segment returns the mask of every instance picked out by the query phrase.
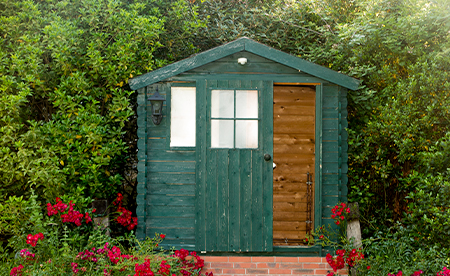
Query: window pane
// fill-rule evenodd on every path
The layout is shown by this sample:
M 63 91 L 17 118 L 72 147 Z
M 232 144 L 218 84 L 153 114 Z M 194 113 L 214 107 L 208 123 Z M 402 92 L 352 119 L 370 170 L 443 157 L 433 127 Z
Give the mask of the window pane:
M 256 90 L 237 90 L 236 93 L 236 118 L 258 118 L 258 91 Z
M 236 121 L 236 148 L 258 148 L 258 121 L 256 120 L 240 120 Z
M 212 90 L 211 93 L 212 94 L 211 101 L 211 117 L 216 118 L 234 118 L 234 90 Z
M 233 148 L 234 144 L 233 142 L 234 134 L 234 121 L 232 120 L 211 120 L 211 147 L 214 148 Z
M 171 87 L 171 123 L 170 130 L 171 134 L 170 141 L 170 147 L 195 147 L 196 133 L 196 91 L 195 87 Z

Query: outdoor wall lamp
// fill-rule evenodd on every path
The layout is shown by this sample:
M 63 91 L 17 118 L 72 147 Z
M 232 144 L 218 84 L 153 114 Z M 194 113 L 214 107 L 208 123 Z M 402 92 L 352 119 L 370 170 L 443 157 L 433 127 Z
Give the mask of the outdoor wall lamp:
M 151 105 L 152 116 L 152 120 L 155 125 L 159 125 L 161 122 L 163 117 L 162 112 L 163 103 L 165 100 L 165 98 L 160 95 L 158 91 L 158 87 L 156 87 L 156 91 L 148 100 L 150 101 Z

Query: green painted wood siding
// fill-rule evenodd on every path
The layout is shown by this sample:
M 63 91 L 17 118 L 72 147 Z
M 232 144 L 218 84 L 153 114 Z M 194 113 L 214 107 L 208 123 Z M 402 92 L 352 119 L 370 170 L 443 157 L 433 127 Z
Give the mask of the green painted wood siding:
M 188 248 L 193 249 L 195 244 L 195 156 L 195 149 L 191 148 L 173 150 L 169 148 L 170 120 L 170 84 L 158 84 L 160 95 L 167 98 L 162 111 L 164 116 L 160 125 L 154 125 L 151 119 L 151 105 L 146 99 L 154 93 L 156 85 L 147 87 L 143 90 L 138 91 L 138 106 L 139 124 L 146 122 L 147 128 L 138 127 L 139 137 L 138 146 L 139 150 L 138 201 L 138 238 L 153 237 L 155 233 L 167 235 L 162 245 L 168 248 L 172 246 L 176 248 Z M 145 173 L 145 177 L 141 176 Z
M 213 230 L 223 226 L 225 221 L 221 219 L 214 221 L 209 218 L 208 210 L 215 209 L 225 211 L 226 215 L 241 216 L 241 209 L 257 207 L 253 204 L 249 207 L 247 202 L 239 202 L 242 206 L 238 213 L 231 215 L 232 209 L 225 210 L 226 202 L 220 198 L 206 197 L 215 193 L 206 183 L 212 179 L 220 179 L 217 192 L 232 191 L 229 184 L 234 176 L 229 174 L 229 170 L 216 170 L 215 173 L 207 170 L 207 162 L 218 167 L 225 167 L 224 160 L 221 155 L 226 153 L 218 151 L 213 155 L 207 155 L 208 136 L 207 131 L 207 82 L 214 81 L 236 83 L 250 80 L 267 82 L 320 83 L 316 88 L 316 119 L 316 161 L 315 227 L 325 224 L 335 225 L 331 217 L 331 209 L 338 201 L 347 201 L 347 159 L 347 89 L 256 55 L 243 51 L 168 78 L 163 84 L 157 84 L 161 93 L 167 100 L 163 108 L 164 118 L 159 126 L 152 125 L 151 110 L 147 98 L 155 91 L 156 83 L 138 90 L 138 167 L 137 206 L 138 223 L 137 232 L 138 238 L 153 237 L 155 232 L 167 234 L 165 244 L 191 249 L 204 250 L 206 243 L 206 236 L 211 234 Z M 170 85 L 177 85 L 173 81 L 192 82 L 187 85 L 196 86 L 197 137 L 196 147 L 169 149 L 170 131 Z M 239 233 L 230 233 L 220 232 L 215 240 L 207 241 L 219 251 L 231 251 L 227 243 L 228 239 L 236 239 L 236 243 L 243 248 L 249 248 L 247 242 L 240 240 L 240 236 L 246 233 L 261 222 L 253 219 L 244 221 Z M 248 67 L 237 64 L 237 57 L 247 57 Z M 321 250 L 295 249 L 309 255 L 316 255 Z M 205 218 L 205 224 L 196 225 L 196 218 Z M 246 157 L 235 156 L 230 151 L 229 158 L 239 160 Z M 266 195 L 259 198 L 272 204 L 272 199 Z M 256 239 L 248 243 L 257 244 Z M 267 247 L 263 249 L 270 252 L 271 248 Z M 276 247 L 274 251 L 285 250 Z M 252 196 L 260 191 L 252 191 Z M 240 196 L 238 201 L 244 201 Z M 268 234 L 272 229 L 266 229 Z
M 322 131 L 323 135 L 322 144 L 322 168 L 322 224 L 329 224 L 333 227 L 337 228 L 331 216 L 331 209 L 339 202 L 343 202 L 347 201 L 347 134 L 346 130 L 347 124 L 347 97 L 346 90 L 340 86 L 329 84 L 323 84 L 323 91 L 322 120 Z

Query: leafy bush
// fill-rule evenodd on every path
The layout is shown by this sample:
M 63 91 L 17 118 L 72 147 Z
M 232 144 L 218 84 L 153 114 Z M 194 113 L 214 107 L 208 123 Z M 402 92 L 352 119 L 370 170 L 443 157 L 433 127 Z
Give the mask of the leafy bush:
M 401 270 L 404 275 L 413 275 L 414 272 L 422 270 L 424 276 L 434 276 L 445 267 L 449 265 L 449 258 L 450 251 L 448 246 L 443 247 L 439 244 L 433 245 L 424 245 L 419 241 L 415 240 L 405 228 L 401 226 L 396 226 L 386 233 L 380 232 L 375 236 L 364 241 L 365 247 L 365 259 L 361 261 L 359 268 L 361 275 L 375 276 L 382 275 L 388 275 L 388 273 L 396 273 Z
M 76 205 L 71 199 L 66 205 L 65 199 L 57 198 L 55 204 L 47 203 L 45 208 L 42 209 L 33 192 L 30 200 L 26 201 L 12 197 L 7 201 L 16 202 L 17 206 L 26 210 L 23 221 L 14 228 L 7 228 L 15 235 L 9 239 L 8 249 L 10 254 L 3 247 L 0 251 L 0 274 L 5 275 L 73 275 L 131 275 L 151 275 L 155 274 L 164 275 L 199 275 L 204 265 L 203 260 L 194 252 L 189 252 L 183 249 L 168 254 L 158 246 L 166 236 L 158 233 L 152 238 L 148 238 L 144 241 L 138 241 L 132 233 L 114 239 L 106 234 L 107 229 L 94 225 L 92 219 L 95 215 L 95 210 L 83 207 L 91 200 L 79 197 Z M 115 220 L 125 227 L 133 226 L 133 220 L 127 220 L 122 216 L 126 210 L 122 207 L 122 197 L 120 193 L 115 202 L 120 214 Z M 9 218 L 2 217 L 0 221 L 2 225 L 8 225 Z

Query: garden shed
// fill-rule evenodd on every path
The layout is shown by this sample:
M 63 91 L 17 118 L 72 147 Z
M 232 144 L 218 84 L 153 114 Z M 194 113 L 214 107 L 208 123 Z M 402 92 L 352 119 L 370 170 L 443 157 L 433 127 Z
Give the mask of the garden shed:
M 304 242 L 306 234 L 316 227 L 332 223 L 331 208 L 339 202 L 347 200 L 347 89 L 356 90 L 359 84 L 357 80 L 244 37 L 129 80 L 130 88 L 138 91 L 138 164 L 137 211 L 138 221 L 137 234 L 139 238 L 153 237 L 155 233 L 165 233 L 165 245 L 206 253 L 293 254 L 308 256 L 323 256 L 320 246 L 307 246 Z M 150 103 L 150 100 L 163 100 L 161 109 L 158 102 Z

